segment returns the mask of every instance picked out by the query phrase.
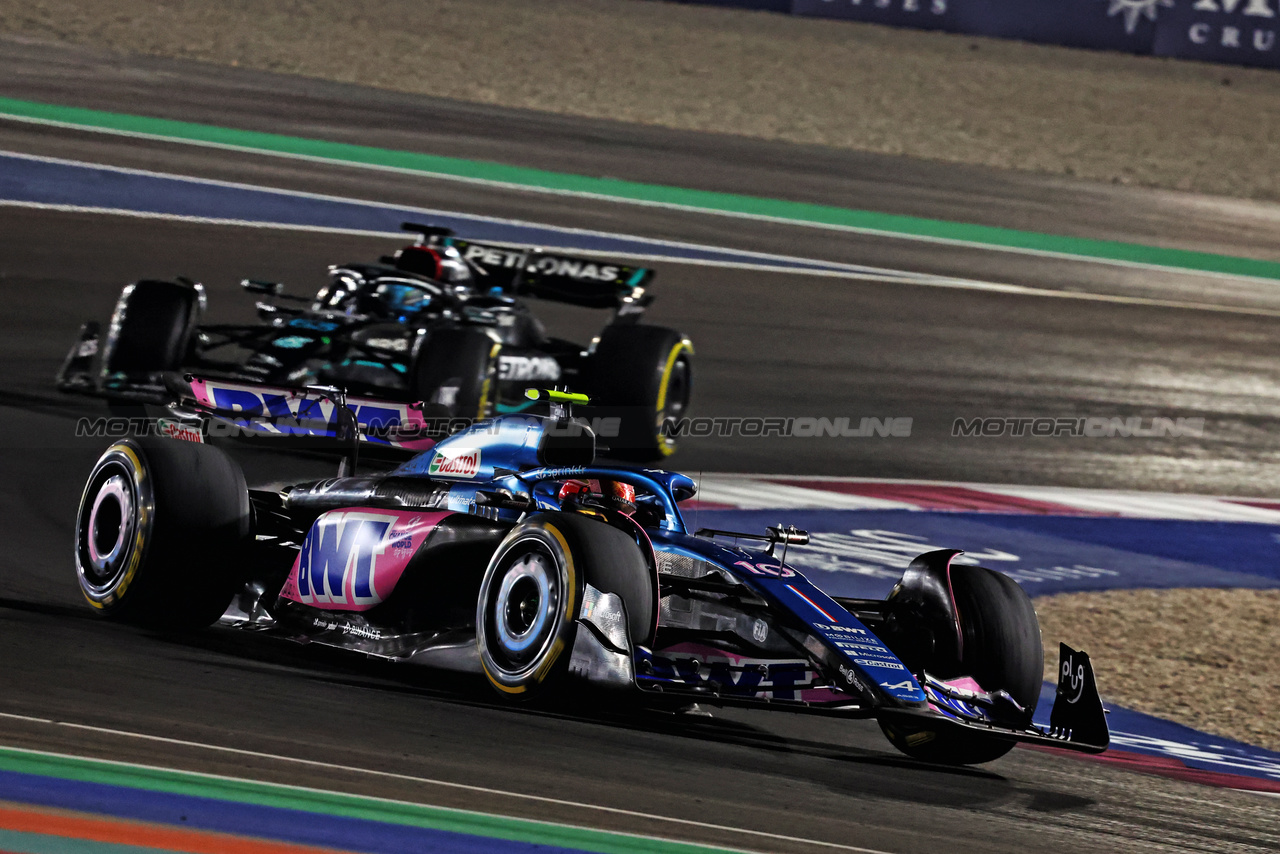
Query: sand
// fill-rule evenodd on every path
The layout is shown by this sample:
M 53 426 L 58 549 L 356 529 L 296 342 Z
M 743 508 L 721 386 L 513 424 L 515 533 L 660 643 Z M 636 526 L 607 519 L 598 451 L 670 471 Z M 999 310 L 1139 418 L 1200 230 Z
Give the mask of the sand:
M 1079 50 L 821 19 L 639 0 L 145 0 L 0 0 L 0 32 L 171 57 L 181 57 L 500 105 L 1007 168 L 1259 199 L 1280 199 L 1280 72 Z

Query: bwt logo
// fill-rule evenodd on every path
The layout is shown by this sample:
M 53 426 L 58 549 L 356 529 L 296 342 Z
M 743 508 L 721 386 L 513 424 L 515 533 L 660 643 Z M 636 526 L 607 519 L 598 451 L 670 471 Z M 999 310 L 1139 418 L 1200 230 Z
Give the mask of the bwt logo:
M 383 601 L 376 584 L 376 566 L 378 557 L 386 551 L 385 534 L 398 518 L 392 515 L 355 511 L 328 513 L 315 522 L 307 534 L 301 549 L 297 581 L 299 600 L 307 604 L 372 605 Z
M 242 414 L 248 417 L 267 417 L 299 421 L 318 421 L 327 424 L 333 423 L 334 405 L 326 400 L 254 392 L 243 389 L 225 388 L 208 385 L 210 399 L 216 409 Z M 401 411 L 396 407 L 365 405 L 352 406 L 358 423 L 366 427 L 384 429 L 397 426 L 402 422 Z M 277 423 L 276 426 L 284 432 L 296 432 L 309 435 L 316 434 L 316 429 Z

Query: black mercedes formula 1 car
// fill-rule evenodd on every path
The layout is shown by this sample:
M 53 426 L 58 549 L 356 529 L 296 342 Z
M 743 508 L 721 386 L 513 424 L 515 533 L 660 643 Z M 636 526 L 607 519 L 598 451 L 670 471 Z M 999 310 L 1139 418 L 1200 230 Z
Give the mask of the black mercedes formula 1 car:
M 591 415 L 617 426 L 617 435 L 604 437 L 614 457 L 643 461 L 659 459 L 675 451 L 675 438 L 662 430 L 663 421 L 685 415 L 692 389 L 692 342 L 677 330 L 637 323 L 654 297 L 645 290 L 653 275 L 652 269 L 551 253 L 536 249 L 456 238 L 449 229 L 405 222 L 404 229 L 421 235 L 416 242 L 375 263 L 351 263 L 329 267 L 329 282 L 313 297 L 285 294 L 281 284 L 244 279 L 244 290 L 264 298 L 256 304 L 261 323 L 253 325 L 208 325 L 200 322 L 207 299 L 202 285 L 188 279 L 138 281 L 124 288 L 103 339 L 98 322 L 85 323 L 57 378 L 61 390 L 159 404 L 170 399 L 161 378 L 165 372 L 194 371 L 208 377 L 290 386 L 333 385 L 359 396 L 440 404 L 453 416 L 476 419 L 525 410 L 529 404 L 521 394 L 530 383 L 564 387 L 590 395 L 597 404 Z M 611 320 L 588 346 L 549 336 L 526 301 L 527 296 L 613 311 Z
M 1061 645 L 1057 695 L 1046 727 L 1032 723 L 1042 686 L 1043 653 L 1037 616 L 1027 595 L 1009 576 L 956 561 L 957 551 L 933 551 L 916 558 L 886 600 L 831 598 L 786 562 L 787 550 L 804 547 L 809 535 L 790 526 L 745 533 L 691 528 L 678 505 L 696 494 L 696 482 L 676 472 L 596 462 L 595 435 L 567 409 L 583 396 L 531 390 L 551 413 L 503 415 L 445 438 L 385 473 L 355 471 L 365 431 L 348 429 L 359 417 L 336 389 L 258 390 L 255 394 L 287 401 L 276 415 L 247 416 L 242 407 L 224 408 L 215 383 L 191 376 L 170 413 L 182 429 L 111 445 L 88 476 L 77 522 L 75 561 L 80 589 L 97 614 L 112 619 L 182 628 L 222 625 L 397 661 L 481 673 L 503 698 L 556 694 L 573 678 L 652 704 L 742 705 L 877 720 L 893 746 L 916 759 L 961 765 L 991 761 L 1021 742 L 1097 753 L 1110 744 L 1105 715 L 1087 654 Z M 204 442 L 217 425 L 267 431 L 278 442 L 293 443 L 287 423 L 309 436 L 327 434 L 351 446 L 334 478 L 251 491 L 240 468 L 225 452 Z

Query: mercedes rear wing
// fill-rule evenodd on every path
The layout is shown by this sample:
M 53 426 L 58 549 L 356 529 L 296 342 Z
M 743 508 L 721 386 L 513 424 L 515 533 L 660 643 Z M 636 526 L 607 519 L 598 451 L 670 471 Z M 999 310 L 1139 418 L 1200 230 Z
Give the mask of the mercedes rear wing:
M 638 316 L 654 298 L 644 290 L 655 274 L 651 268 L 633 266 L 622 262 L 563 254 L 532 247 L 458 238 L 448 228 L 407 222 L 402 224 L 402 229 L 419 234 L 419 245 L 455 247 L 476 274 L 481 287 L 488 286 L 516 296 L 532 296 L 592 308 L 615 308 L 621 316 Z

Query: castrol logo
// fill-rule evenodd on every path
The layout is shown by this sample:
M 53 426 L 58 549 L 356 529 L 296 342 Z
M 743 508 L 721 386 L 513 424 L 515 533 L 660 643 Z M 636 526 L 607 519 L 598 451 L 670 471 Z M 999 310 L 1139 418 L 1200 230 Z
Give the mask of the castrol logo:
M 481 449 L 442 449 L 437 451 L 430 464 L 428 474 L 433 475 L 439 475 L 451 477 L 470 478 L 476 476 L 479 471 L 481 462 Z

